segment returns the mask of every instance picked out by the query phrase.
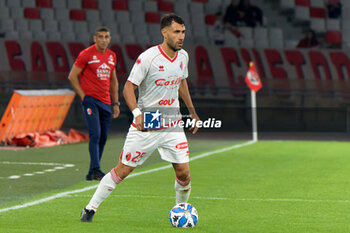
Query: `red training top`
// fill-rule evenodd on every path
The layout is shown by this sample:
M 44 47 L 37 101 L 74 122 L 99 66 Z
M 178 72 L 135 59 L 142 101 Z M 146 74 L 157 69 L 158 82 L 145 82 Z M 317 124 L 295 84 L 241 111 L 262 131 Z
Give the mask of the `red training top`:
M 107 48 L 105 52 L 103 53 L 97 50 L 95 44 L 83 50 L 76 59 L 74 65 L 82 69 L 82 72 L 80 76 L 80 81 L 81 87 L 86 95 L 93 97 L 107 104 L 111 104 L 110 95 L 109 88 L 110 90 L 110 79 L 112 71 L 115 69 L 117 63 L 116 56 L 114 52 Z

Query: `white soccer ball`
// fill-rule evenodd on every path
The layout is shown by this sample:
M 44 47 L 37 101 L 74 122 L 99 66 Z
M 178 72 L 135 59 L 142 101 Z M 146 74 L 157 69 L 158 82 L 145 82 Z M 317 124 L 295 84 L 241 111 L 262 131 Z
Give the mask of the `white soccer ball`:
M 197 224 L 198 220 L 198 215 L 197 211 L 191 204 L 187 203 L 181 203 L 177 204 L 171 209 L 169 217 L 170 222 L 174 227 L 191 228 L 192 228 Z

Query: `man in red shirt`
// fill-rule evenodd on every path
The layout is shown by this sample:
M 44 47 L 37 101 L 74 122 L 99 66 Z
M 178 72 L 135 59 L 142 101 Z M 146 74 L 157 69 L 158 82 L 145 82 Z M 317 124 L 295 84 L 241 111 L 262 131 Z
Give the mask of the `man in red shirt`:
M 89 172 L 86 177 L 86 180 L 101 180 L 105 174 L 100 169 L 100 162 L 107 137 L 112 117 L 117 118 L 120 112 L 119 107 L 120 103 L 118 100 L 118 82 L 116 72 L 116 66 L 117 62 L 115 53 L 107 48 L 111 40 L 109 29 L 105 27 L 100 27 L 95 30 L 94 40 L 95 44 L 83 50 L 76 59 L 68 78 L 72 86 L 81 99 L 82 103 L 82 107 L 89 133 L 90 141 L 89 140 L 90 164 Z M 112 112 L 111 105 L 114 107 Z

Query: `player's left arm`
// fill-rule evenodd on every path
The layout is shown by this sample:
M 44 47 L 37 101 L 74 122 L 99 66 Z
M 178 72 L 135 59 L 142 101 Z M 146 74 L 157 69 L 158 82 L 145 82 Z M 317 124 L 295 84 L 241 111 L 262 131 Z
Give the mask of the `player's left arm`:
M 116 73 L 116 70 L 114 69 L 111 74 L 110 87 L 110 91 L 112 100 L 113 112 L 113 118 L 117 118 L 119 116 L 120 112 L 119 105 L 114 103 L 120 102 L 119 101 L 118 92 L 119 85 L 118 87 L 118 81 Z
M 179 94 L 180 96 L 183 100 L 191 116 L 191 118 L 195 120 L 195 122 L 199 121 L 200 119 L 197 114 L 190 95 L 186 79 L 182 79 L 180 85 L 179 90 Z M 197 128 L 196 123 L 194 127 L 190 129 L 192 132 L 192 134 L 195 134 L 198 130 L 198 126 Z

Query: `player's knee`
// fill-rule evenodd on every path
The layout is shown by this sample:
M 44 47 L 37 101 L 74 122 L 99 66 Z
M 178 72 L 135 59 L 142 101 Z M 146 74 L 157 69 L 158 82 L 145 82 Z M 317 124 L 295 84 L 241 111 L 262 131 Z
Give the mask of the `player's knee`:
M 190 170 L 188 165 L 181 164 L 180 166 L 180 164 L 175 166 L 174 165 L 175 172 L 177 179 L 182 180 L 186 180 L 190 178 Z
M 181 182 L 186 182 L 188 181 L 189 183 L 190 177 L 190 172 L 189 168 L 186 168 L 186 167 L 182 169 L 177 169 L 176 172 L 176 179 L 180 181 Z
M 121 179 L 125 179 L 135 168 L 130 166 L 128 166 L 124 164 L 123 164 L 120 160 L 118 164 L 114 169 L 116 173 Z
M 188 186 L 190 184 L 191 178 L 189 173 L 185 174 L 181 175 L 183 176 L 178 176 L 177 174 L 176 179 L 176 181 L 179 185 L 184 186 Z

